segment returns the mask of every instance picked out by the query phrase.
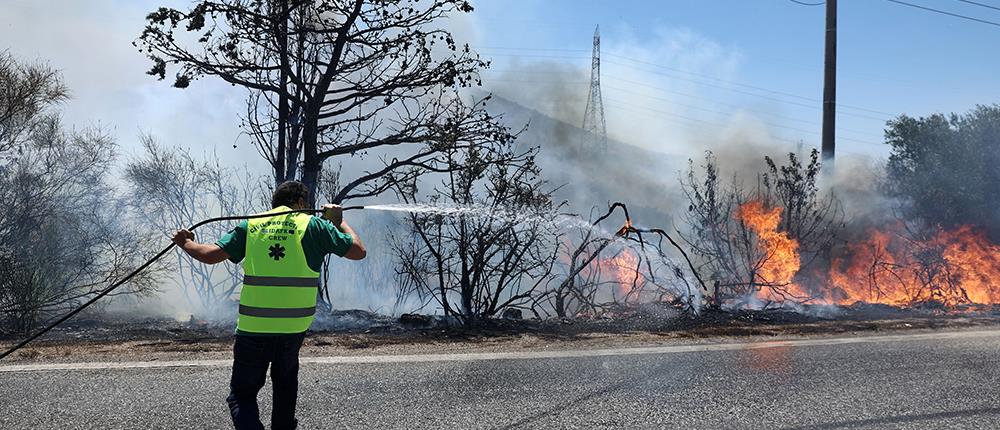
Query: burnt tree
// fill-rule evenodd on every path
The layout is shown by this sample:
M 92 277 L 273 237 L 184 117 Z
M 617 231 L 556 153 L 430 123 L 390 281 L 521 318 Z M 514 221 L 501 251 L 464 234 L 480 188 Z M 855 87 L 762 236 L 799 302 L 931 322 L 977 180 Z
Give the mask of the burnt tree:
M 445 217 L 446 209 L 410 215 L 411 233 L 408 237 L 393 237 L 393 247 L 400 262 L 398 271 L 400 284 L 409 293 L 431 298 L 438 303 L 445 313 L 456 317 L 466 324 L 473 324 L 479 319 L 493 316 L 507 308 L 526 308 L 533 296 L 552 280 L 558 249 L 557 209 L 561 206 L 552 202 L 550 192 L 544 189 L 545 183 L 538 178 L 538 170 L 534 162 L 535 150 L 516 154 L 509 144 L 505 149 L 487 152 L 475 148 L 448 152 L 449 163 L 475 167 L 449 172 L 426 200 L 436 208 L 460 208 L 453 214 Z M 406 202 L 414 202 L 421 199 L 413 182 L 408 187 L 400 186 L 397 191 Z
M 124 177 L 130 187 L 128 202 L 138 219 L 157 233 L 171 232 L 181 226 L 193 225 L 201 220 L 221 215 L 259 212 L 268 206 L 262 192 L 252 180 L 250 174 L 221 166 L 216 155 L 210 155 L 198 160 L 187 149 L 167 146 L 158 143 L 150 136 L 142 136 L 145 153 L 128 161 L 125 166 Z M 186 301 L 210 313 L 228 301 L 242 282 L 242 266 L 237 264 L 211 265 L 201 264 L 180 249 L 175 248 L 173 254 L 176 258 L 176 268 Z M 211 223 L 200 228 L 197 235 L 204 240 L 213 240 L 225 234 L 232 226 L 225 223 Z
M 802 269 L 821 261 L 844 226 L 844 213 L 835 195 L 820 193 L 816 184 L 820 169 L 818 152 L 813 150 L 808 164 L 804 164 L 793 154 L 788 154 L 789 164 L 777 165 L 770 157 L 765 157 L 766 170 L 760 174 L 757 186 L 749 189 L 735 179 L 727 182 L 720 179 L 717 159 L 708 152 L 700 176 L 692 161 L 680 184 L 689 204 L 684 220 L 690 229 L 682 237 L 694 254 L 713 287 L 708 302 L 710 306 L 719 306 L 725 303 L 742 303 L 756 299 L 762 300 L 765 307 L 775 302 L 807 302 L 818 297 L 819 292 L 809 290 L 796 278 Z
M 57 71 L 43 64 L 25 64 L 4 53 L 0 53 L 0 202 L 0 301 L 0 331 L 14 330 L 25 333 L 52 315 L 72 309 L 139 265 L 148 239 L 137 234 L 118 210 L 122 203 L 110 181 L 115 160 L 116 144 L 103 130 L 92 128 L 68 132 L 61 123 L 55 106 L 67 99 L 67 90 Z M 132 280 L 114 295 L 152 292 L 155 287 L 152 280 L 158 266 Z
M 392 182 L 431 171 L 463 168 L 448 164 L 446 153 L 468 137 L 480 135 L 502 138 L 505 129 L 486 113 L 481 102 L 465 104 L 454 94 L 461 88 L 479 84 L 478 71 L 489 65 L 467 46 L 457 44 L 450 32 L 437 26 L 451 14 L 472 12 L 467 1 L 441 0 L 425 2 L 341 0 L 279 1 L 220 0 L 196 2 L 187 12 L 163 7 L 147 15 L 148 25 L 135 43 L 154 63 L 149 73 L 163 79 L 170 68 L 175 69 L 174 87 L 184 88 L 201 76 L 213 76 L 249 90 L 248 109 L 244 125 L 272 167 L 275 183 L 300 178 L 315 195 L 323 163 L 332 159 L 356 161 L 367 154 L 379 158 L 375 166 L 354 177 L 341 177 L 340 189 L 332 196 L 332 203 L 380 194 L 392 188 Z

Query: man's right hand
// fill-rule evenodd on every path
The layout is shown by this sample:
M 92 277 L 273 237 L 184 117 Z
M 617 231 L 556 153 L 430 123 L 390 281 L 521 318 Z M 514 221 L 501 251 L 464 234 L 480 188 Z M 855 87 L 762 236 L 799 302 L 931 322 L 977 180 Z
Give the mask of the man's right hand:
M 194 234 L 186 229 L 181 229 L 176 231 L 172 238 L 173 243 L 182 248 L 184 244 L 189 240 L 194 240 Z
M 325 204 L 322 206 L 323 212 L 323 217 L 333 223 L 335 226 L 340 227 L 343 221 L 343 210 L 340 205 L 330 204 Z

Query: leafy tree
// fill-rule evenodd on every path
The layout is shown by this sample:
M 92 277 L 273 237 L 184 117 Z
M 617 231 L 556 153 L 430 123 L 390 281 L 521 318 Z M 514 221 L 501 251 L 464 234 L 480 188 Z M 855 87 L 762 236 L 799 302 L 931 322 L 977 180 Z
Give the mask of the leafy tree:
M 887 182 L 889 194 L 904 199 L 907 215 L 948 228 L 966 224 L 977 225 L 988 228 L 994 237 L 1000 235 L 1000 214 L 1000 195 L 996 191 L 1000 185 L 1000 105 L 978 106 L 967 114 L 934 115 L 918 118 L 903 115 L 889 122 L 886 132 L 886 142 L 893 148 L 887 164 Z

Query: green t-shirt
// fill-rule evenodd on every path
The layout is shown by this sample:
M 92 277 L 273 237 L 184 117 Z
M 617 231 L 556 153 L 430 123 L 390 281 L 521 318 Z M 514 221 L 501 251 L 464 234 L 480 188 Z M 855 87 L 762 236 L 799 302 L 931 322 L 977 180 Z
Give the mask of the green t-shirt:
M 320 217 L 312 215 L 301 243 L 303 248 L 307 263 L 312 270 L 320 272 L 324 256 L 331 253 L 343 257 L 352 245 L 352 237 L 348 234 L 342 232 L 329 221 Z M 230 261 L 237 264 L 245 258 L 248 225 L 248 221 L 243 221 L 219 239 L 215 244 L 224 250 L 229 256 Z

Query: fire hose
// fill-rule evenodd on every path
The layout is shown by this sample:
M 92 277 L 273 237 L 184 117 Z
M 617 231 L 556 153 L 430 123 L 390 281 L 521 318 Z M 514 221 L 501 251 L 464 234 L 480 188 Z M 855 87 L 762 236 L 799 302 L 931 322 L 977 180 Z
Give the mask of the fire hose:
M 157 254 L 120 280 L 110 285 L 92 298 L 57 320 L 11 348 L 0 354 L 1 360 L 69 319 L 130 280 L 162 257 L 176 245 L 172 242 Z M 323 212 L 323 209 L 300 209 L 271 213 L 237 216 L 227 216 L 205 219 L 186 229 L 192 231 L 201 226 L 214 222 L 255 219 L 295 213 L 311 213 Z M 342 208 L 343 211 L 364 209 L 364 206 L 347 206 Z

